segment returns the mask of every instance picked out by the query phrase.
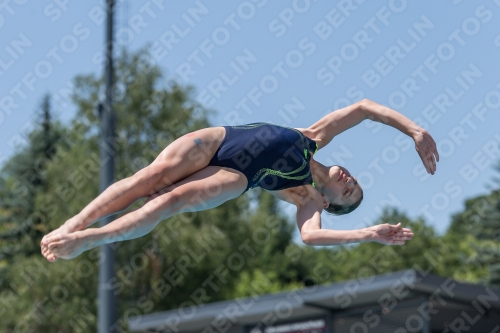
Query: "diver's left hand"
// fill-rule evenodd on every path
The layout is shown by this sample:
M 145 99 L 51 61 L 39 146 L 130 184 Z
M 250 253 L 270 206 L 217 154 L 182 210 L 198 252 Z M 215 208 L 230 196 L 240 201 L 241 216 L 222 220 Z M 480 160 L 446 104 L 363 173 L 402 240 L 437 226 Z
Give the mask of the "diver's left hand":
M 393 225 L 386 223 L 385 224 L 381 224 L 370 227 L 369 228 L 372 233 L 372 241 L 387 245 L 404 245 L 407 240 L 411 240 L 414 235 L 410 229 L 401 227 L 401 223 L 396 224 L 398 225 Z
M 428 173 L 433 175 L 436 170 L 436 164 L 439 160 L 439 156 L 434 139 L 431 136 L 425 129 L 421 128 L 412 136 L 415 142 L 415 148 L 419 155 Z

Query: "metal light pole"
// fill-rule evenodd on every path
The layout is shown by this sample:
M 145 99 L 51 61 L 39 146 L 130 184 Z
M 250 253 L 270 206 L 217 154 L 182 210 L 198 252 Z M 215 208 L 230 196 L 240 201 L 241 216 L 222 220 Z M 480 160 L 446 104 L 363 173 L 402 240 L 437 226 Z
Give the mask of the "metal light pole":
M 114 182 L 115 131 L 115 122 L 112 103 L 113 69 L 113 16 L 114 0 L 106 0 L 107 17 L 106 28 L 106 53 L 105 82 L 106 90 L 104 103 L 99 105 L 99 112 L 101 119 L 101 132 L 100 155 L 101 164 L 100 177 L 100 191 L 101 193 Z M 98 333 L 111 333 L 115 331 L 113 327 L 117 321 L 116 318 L 114 290 L 109 286 L 109 282 L 114 276 L 114 250 L 111 243 L 100 246 L 100 255 L 101 260 L 99 270 L 98 295 Z M 100 221 L 100 226 L 103 226 L 112 221 L 113 217 L 107 217 Z

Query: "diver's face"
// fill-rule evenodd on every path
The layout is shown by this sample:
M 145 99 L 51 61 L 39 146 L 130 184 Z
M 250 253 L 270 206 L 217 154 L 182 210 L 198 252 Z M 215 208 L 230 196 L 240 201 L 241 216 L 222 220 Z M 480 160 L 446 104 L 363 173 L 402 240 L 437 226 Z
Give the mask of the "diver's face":
M 329 204 L 335 204 L 343 206 L 350 206 L 359 200 L 362 194 L 362 190 L 357 181 L 349 172 L 347 169 L 339 166 L 332 166 L 329 171 L 329 179 L 325 187 L 324 196 Z

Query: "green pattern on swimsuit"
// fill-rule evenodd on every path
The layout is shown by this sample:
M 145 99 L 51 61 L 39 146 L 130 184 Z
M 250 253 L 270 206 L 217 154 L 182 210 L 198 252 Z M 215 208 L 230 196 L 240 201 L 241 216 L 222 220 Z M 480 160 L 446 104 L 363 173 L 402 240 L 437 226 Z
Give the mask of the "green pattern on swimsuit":
M 293 176 L 293 174 L 295 174 L 301 171 L 307 166 L 307 162 L 303 161 L 302 165 L 298 168 L 295 170 L 288 172 L 282 172 L 278 170 L 275 170 L 267 168 L 260 169 L 257 173 L 253 178 L 252 181 L 254 182 L 258 179 L 257 183 L 261 182 L 266 176 L 270 175 L 274 175 L 285 179 L 296 180 L 302 180 L 306 178 L 310 175 L 310 171 L 303 175 L 297 176 Z

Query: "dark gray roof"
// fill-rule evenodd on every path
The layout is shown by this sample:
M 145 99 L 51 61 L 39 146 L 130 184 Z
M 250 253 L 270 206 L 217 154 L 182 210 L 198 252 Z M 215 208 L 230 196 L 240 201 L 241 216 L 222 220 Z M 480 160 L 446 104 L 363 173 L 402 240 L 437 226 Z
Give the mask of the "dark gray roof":
M 493 309 L 500 309 L 500 290 L 480 285 L 457 282 L 451 279 L 428 274 L 414 269 L 410 269 L 389 274 L 337 283 L 306 288 L 297 290 L 211 303 L 195 307 L 188 311 L 178 309 L 129 318 L 129 329 L 133 331 L 162 330 L 169 331 L 169 326 L 175 326 L 176 330 L 183 332 L 201 329 L 210 325 L 214 320 L 222 317 L 230 319 L 233 324 L 250 324 L 259 322 L 268 314 L 274 312 L 278 314 L 292 311 L 295 318 L 320 316 L 328 312 L 335 313 L 342 312 L 365 306 L 376 305 L 383 308 L 383 302 L 378 301 L 392 297 L 398 301 L 434 296 L 448 300 L 448 302 L 471 304 L 472 301 L 487 302 Z

